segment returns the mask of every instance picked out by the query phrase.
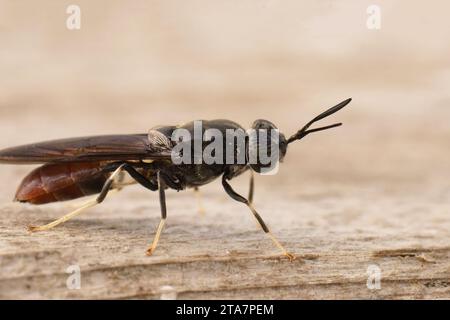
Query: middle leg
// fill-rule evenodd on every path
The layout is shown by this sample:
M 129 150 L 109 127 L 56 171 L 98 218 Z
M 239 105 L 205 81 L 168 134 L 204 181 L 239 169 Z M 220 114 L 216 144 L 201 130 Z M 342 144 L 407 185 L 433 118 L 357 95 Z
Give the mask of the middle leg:
M 152 255 L 156 248 L 166 220 L 167 212 L 166 206 L 165 191 L 166 186 L 163 180 L 159 171 L 158 170 L 157 177 L 158 183 L 159 197 L 161 212 L 161 219 L 159 224 L 151 246 L 147 249 L 146 253 L 149 257 L 150 256 Z
M 254 191 L 254 174 L 251 168 L 250 170 L 250 175 L 249 188 L 248 201 L 251 205 L 253 203 Z

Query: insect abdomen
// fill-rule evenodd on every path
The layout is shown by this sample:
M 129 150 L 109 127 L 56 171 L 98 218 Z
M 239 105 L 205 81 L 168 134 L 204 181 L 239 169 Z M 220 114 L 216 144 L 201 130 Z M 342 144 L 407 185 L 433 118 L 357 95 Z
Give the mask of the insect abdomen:
M 35 204 L 42 204 L 59 201 L 69 200 L 93 194 L 99 193 L 109 174 L 102 171 L 103 165 L 98 162 L 71 162 L 65 163 L 46 164 L 34 170 L 24 178 L 16 193 L 15 200 Z

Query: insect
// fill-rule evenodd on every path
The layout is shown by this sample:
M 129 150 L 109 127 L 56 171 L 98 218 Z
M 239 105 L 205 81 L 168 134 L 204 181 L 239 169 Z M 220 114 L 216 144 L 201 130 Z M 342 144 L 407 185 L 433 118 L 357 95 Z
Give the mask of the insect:
M 29 226 L 28 230 L 32 232 L 48 230 L 80 214 L 86 209 L 102 202 L 111 190 L 123 188 L 126 184 L 122 182 L 124 172 L 128 173 L 133 181 L 152 191 L 158 191 L 161 213 L 161 218 L 152 242 L 146 252 L 150 256 L 156 248 L 167 217 L 165 189 L 183 190 L 187 188 L 198 188 L 220 177 L 225 191 L 231 198 L 246 205 L 254 216 L 263 230 L 286 257 L 293 261 L 294 255 L 288 252 L 272 233 L 253 205 L 254 181 L 253 172 L 261 172 L 264 168 L 262 161 L 250 162 L 248 155 L 252 148 L 262 148 L 263 139 L 258 140 L 251 147 L 248 137 L 244 144 L 245 159 L 243 163 L 208 164 L 204 163 L 174 163 L 172 153 L 182 141 L 174 141 L 172 137 L 175 130 L 183 128 L 185 132 L 194 133 L 195 122 L 190 122 L 180 126 L 161 126 L 150 129 L 148 134 L 110 135 L 63 139 L 26 145 L 0 150 L 0 163 L 27 164 L 35 163 L 42 164 L 24 178 L 17 190 L 14 200 L 37 205 L 59 201 L 63 201 L 96 194 L 96 198 L 87 202 L 75 210 L 50 223 L 39 226 Z M 341 123 L 310 129 L 312 124 L 335 113 L 351 102 L 349 98 L 315 117 L 288 139 L 280 133 L 275 147 L 278 152 L 278 161 L 282 161 L 286 153 L 288 145 L 312 133 L 340 126 Z M 222 134 L 227 130 L 245 130 L 238 123 L 227 120 L 202 121 L 203 130 L 213 129 Z M 251 171 L 248 198 L 235 192 L 229 181 L 247 170 Z M 252 125 L 253 129 L 277 130 L 276 126 L 268 120 L 257 120 Z M 202 141 L 202 147 L 209 144 Z

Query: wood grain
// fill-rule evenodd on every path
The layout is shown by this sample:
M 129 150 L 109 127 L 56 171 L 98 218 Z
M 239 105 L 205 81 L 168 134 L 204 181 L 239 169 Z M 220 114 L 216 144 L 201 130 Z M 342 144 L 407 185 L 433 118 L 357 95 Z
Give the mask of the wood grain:
M 152 258 L 144 254 L 158 222 L 158 206 L 152 193 L 150 203 L 145 204 L 146 192 L 132 187 L 81 217 L 49 232 L 29 235 L 24 228 L 28 223 L 45 222 L 58 216 L 64 206 L 58 205 L 53 208 L 10 205 L 1 209 L 3 222 L 0 232 L 0 298 L 148 298 L 152 299 L 179 298 L 196 299 L 207 298 L 244 298 L 261 299 L 268 298 L 343 299 L 365 298 L 448 298 L 450 294 L 450 247 L 445 240 L 449 238 L 449 222 L 437 220 L 431 224 L 432 216 L 405 214 L 400 220 L 382 221 L 382 215 L 371 213 L 372 201 L 376 196 L 369 197 L 366 204 L 350 195 L 342 208 L 327 209 L 326 199 L 294 201 L 295 196 L 288 196 L 282 210 L 287 216 L 277 220 L 280 211 L 275 204 L 283 199 L 261 204 L 259 209 L 284 244 L 298 256 L 293 263 L 280 256 L 275 247 L 255 225 L 245 206 L 236 204 L 213 190 L 204 194 L 206 216 L 196 214 L 195 199 L 191 193 L 169 193 L 169 219 L 159 247 Z M 71 265 L 78 265 L 81 270 L 81 290 L 69 290 L 66 285 L 68 275 L 65 270 Z M 368 269 L 373 264 L 381 269 L 381 288 L 372 290 L 367 287 Z M 258 195 L 258 199 L 277 198 L 264 188 Z M 397 196 L 394 200 L 401 211 L 404 199 Z M 126 210 L 120 208 L 120 202 L 131 201 Z M 360 205 L 366 208 L 356 213 Z

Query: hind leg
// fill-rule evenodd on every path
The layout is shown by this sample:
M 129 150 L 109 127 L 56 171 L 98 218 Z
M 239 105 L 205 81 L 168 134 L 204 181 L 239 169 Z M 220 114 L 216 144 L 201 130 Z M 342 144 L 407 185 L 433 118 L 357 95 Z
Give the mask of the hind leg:
M 135 181 L 125 181 L 125 173 L 126 169 L 127 168 L 123 167 L 124 170 L 120 171 L 119 173 L 114 180 L 112 184 L 108 193 L 108 196 L 111 197 L 111 195 L 116 194 L 120 191 L 125 187 L 129 185 L 132 185 L 138 183 Z M 87 201 L 78 201 L 80 202 L 73 203 L 69 203 L 65 206 L 69 209 L 74 209 L 79 208 L 84 205 Z M 96 198 L 97 197 L 91 197 L 92 200 Z
M 78 208 L 73 211 L 54 221 L 48 224 L 40 226 L 28 226 L 28 231 L 32 232 L 43 231 L 48 230 L 60 224 L 65 222 L 82 213 L 83 211 L 100 203 L 105 199 L 111 187 L 117 176 L 119 176 L 123 169 L 126 164 L 121 164 L 109 177 L 104 184 L 100 193 L 96 198 L 89 201 L 82 205 Z

